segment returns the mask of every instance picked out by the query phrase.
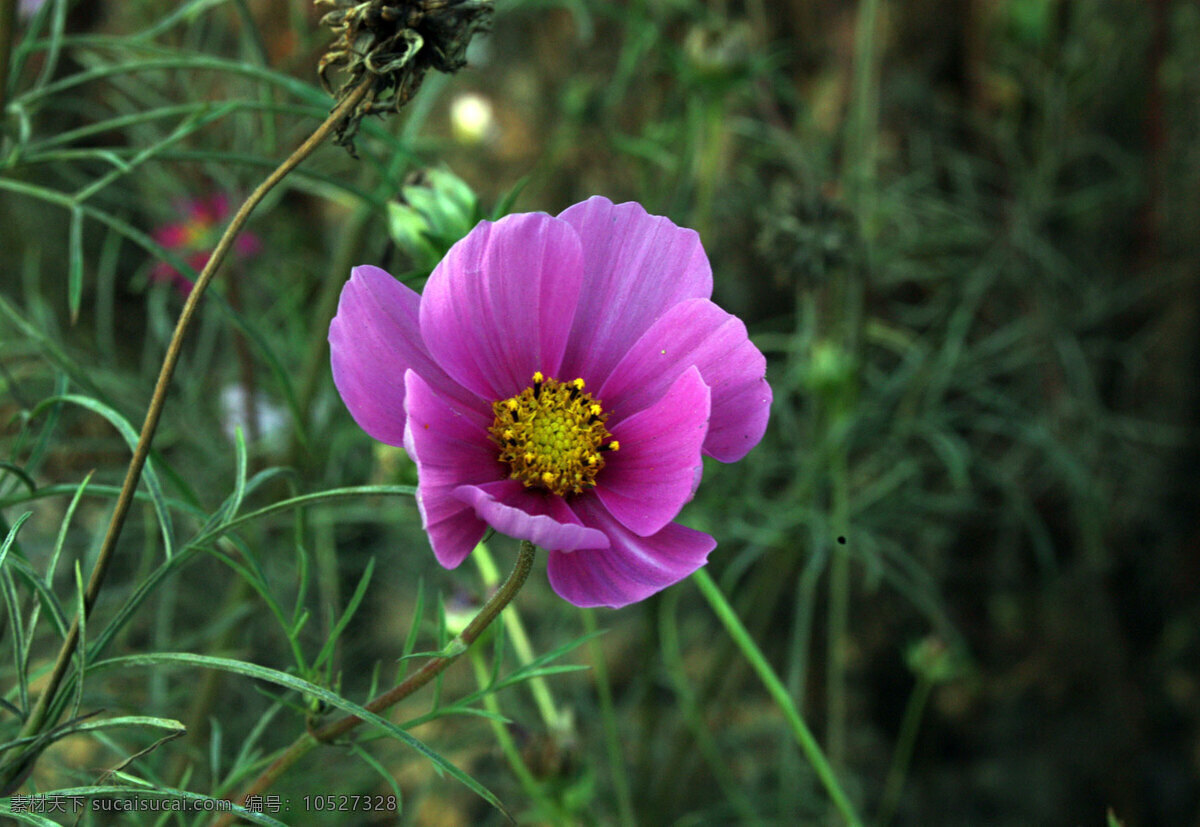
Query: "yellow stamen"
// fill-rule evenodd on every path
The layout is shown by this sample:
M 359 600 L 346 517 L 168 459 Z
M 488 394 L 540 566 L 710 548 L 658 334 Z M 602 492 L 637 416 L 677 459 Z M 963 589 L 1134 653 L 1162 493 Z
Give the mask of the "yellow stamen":
M 542 488 L 561 496 L 584 491 L 596 486 L 596 477 L 605 464 L 601 451 L 614 450 L 612 436 L 603 426 L 608 416 L 601 403 L 582 391 L 586 381 L 580 377 L 563 384 L 537 370 L 533 375 L 531 385 L 515 396 L 493 403 L 495 419 L 489 430 L 490 437 L 499 448 L 499 459 L 510 466 L 510 478 L 521 480 L 526 487 Z

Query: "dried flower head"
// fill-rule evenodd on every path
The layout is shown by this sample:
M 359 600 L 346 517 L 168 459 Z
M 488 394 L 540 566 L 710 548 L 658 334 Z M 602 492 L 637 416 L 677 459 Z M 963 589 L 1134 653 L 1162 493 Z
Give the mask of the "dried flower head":
M 397 3 L 378 0 L 315 0 L 316 4 L 335 7 L 320 21 L 334 30 L 335 39 L 319 62 L 319 74 L 326 89 L 340 101 L 369 76 L 374 80 L 368 94 L 338 130 L 336 142 L 353 153 L 353 139 L 363 116 L 400 110 L 417 90 L 429 68 L 452 74 L 464 66 L 466 49 L 473 35 L 488 24 L 493 10 L 491 0 L 401 0 Z M 343 69 L 342 83 L 335 91 L 327 76 L 331 66 Z

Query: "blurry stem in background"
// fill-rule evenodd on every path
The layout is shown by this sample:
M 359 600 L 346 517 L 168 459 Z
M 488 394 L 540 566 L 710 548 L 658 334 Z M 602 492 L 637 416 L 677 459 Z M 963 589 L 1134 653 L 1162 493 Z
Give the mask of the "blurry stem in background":
M 827 715 L 826 724 L 826 747 L 831 765 L 836 772 L 842 772 L 845 764 L 847 711 L 846 692 L 847 641 L 849 621 L 850 587 L 850 556 L 845 546 L 839 542 L 833 546 L 830 564 L 828 619 L 826 686 Z M 846 447 L 840 443 L 834 449 L 830 470 L 832 490 L 831 526 L 838 539 L 844 538 L 848 530 L 848 491 Z M 833 439 L 842 440 L 843 436 L 837 435 Z
M 830 520 L 833 535 L 838 538 L 830 563 L 826 687 L 827 717 L 827 749 L 834 772 L 843 772 L 846 755 L 846 674 L 851 582 L 850 557 L 844 543 L 849 531 L 849 492 L 848 427 L 851 413 L 854 376 L 850 376 L 847 387 L 828 403 L 827 438 L 833 443 L 830 460 L 831 495 Z M 847 120 L 842 182 L 866 246 L 867 259 L 864 266 L 869 268 L 870 242 L 875 236 L 875 208 L 880 58 L 876 43 L 882 0 L 859 0 L 856 24 L 852 98 Z M 862 319 L 862 280 L 856 271 L 844 272 L 834 283 L 830 328 L 832 335 L 839 338 L 843 354 L 854 364 L 857 357 Z
M 874 214 L 875 168 L 878 139 L 878 100 L 880 61 L 875 47 L 881 0 L 860 0 L 855 33 L 855 52 L 853 64 L 853 90 L 846 134 L 844 178 L 843 182 L 866 239 L 873 237 Z
M 636 827 L 637 822 L 633 810 L 630 786 L 622 751 L 605 655 L 597 635 L 598 627 L 594 610 L 581 608 L 580 612 L 588 639 L 589 658 L 596 687 L 609 762 L 612 783 L 617 799 L 619 822 L 622 827 Z
M 521 541 L 516 563 L 508 578 L 461 633 L 444 648 L 442 654 L 427 661 L 421 668 L 395 687 L 366 704 L 364 708 L 373 713 L 385 711 L 431 681 L 469 649 L 471 645 L 518 593 L 532 568 L 536 547 L 527 541 Z M 355 715 L 348 715 L 314 730 L 306 732 L 299 737 L 246 788 L 238 800 L 244 804 L 248 797 L 264 793 L 288 768 L 318 745 L 340 738 L 364 721 Z M 228 827 L 237 816 L 230 811 L 213 822 L 214 827 Z
M 8 75 L 12 52 L 12 48 L 16 35 L 16 25 L 18 0 L 0 0 L 0 126 L 3 122 L 7 98 Z
M 731 768 L 731 754 L 722 751 L 709 729 L 695 691 L 686 670 L 679 640 L 677 609 L 681 590 L 674 589 L 667 592 L 659 603 L 659 630 L 661 645 L 662 668 L 668 676 L 679 702 L 681 712 L 694 741 L 692 752 L 698 749 L 732 810 L 736 813 L 737 823 L 750 824 L 758 820 L 754 803 L 740 787 Z
M 562 809 L 547 793 L 543 785 L 534 775 L 523 758 L 511 735 L 494 692 L 487 692 L 483 697 L 484 708 L 491 714 L 489 721 L 494 735 L 507 762 L 524 790 L 536 803 L 541 810 L 542 818 L 553 818 L 555 823 L 569 823 Z M 470 652 L 470 657 L 480 689 L 486 689 L 489 683 L 490 671 L 479 648 L 473 648 Z
M 894 815 L 903 791 L 903 785 L 915 743 L 921 717 L 935 682 L 927 672 L 918 671 L 916 684 L 906 706 L 892 760 L 888 770 L 879 810 L 875 823 L 877 827 L 887 827 Z
M 369 219 L 378 212 L 372 204 L 364 203 L 357 208 L 343 226 L 333 264 L 323 283 L 312 319 L 313 334 L 302 365 L 297 397 L 298 421 L 293 433 L 288 465 L 299 468 L 306 466 L 305 440 L 301 436 L 301 429 L 307 431 L 311 423 L 312 408 L 321 377 L 328 372 L 328 334 L 329 324 L 336 310 L 342 288 L 347 279 L 355 257 L 361 254 L 363 234 Z
M 702 238 L 710 237 L 717 183 L 727 142 L 726 108 L 722 98 L 697 103 L 700 113 L 700 143 L 697 149 L 696 174 L 697 184 L 695 218 L 692 225 Z
M 552 737 L 557 738 L 565 734 L 563 720 L 554 701 L 548 682 L 542 676 L 535 676 L 529 680 L 529 686 L 540 715 Z M 528 666 L 534 659 L 533 649 L 519 613 L 515 607 L 505 614 L 502 620 L 519 662 L 523 666 Z M 486 588 L 490 590 L 496 588 L 500 581 L 499 572 L 485 544 L 480 542 L 470 556 L 475 563 Z
M 846 824 L 852 827 L 861 827 L 862 823 L 811 732 L 808 728 L 786 689 L 748 633 L 730 604 L 705 569 L 701 567 L 691 578 L 723 624 L 730 636 L 756 673 L 781 711 L 799 746 Z
M 62 681 L 78 646 L 81 621 L 86 619 L 95 603 L 109 566 L 145 464 L 186 334 L 204 291 L 213 278 L 253 210 L 264 197 L 330 135 L 355 108 L 371 88 L 373 80 L 369 77 L 350 93 L 304 143 L 258 186 L 237 211 L 200 274 L 184 306 L 169 344 L 139 438 L 85 592 L 82 609 L 83 617 L 75 617 L 44 689 L 18 737 L 28 737 L 41 731 Z M 19 765 L 5 781 L 11 781 L 24 767 Z

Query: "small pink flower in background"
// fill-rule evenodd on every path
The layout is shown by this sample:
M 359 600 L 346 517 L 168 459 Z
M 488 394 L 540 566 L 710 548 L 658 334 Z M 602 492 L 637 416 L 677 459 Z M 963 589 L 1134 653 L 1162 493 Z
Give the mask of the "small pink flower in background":
M 226 226 L 230 211 L 227 195 L 218 193 L 209 196 L 182 202 L 177 210 L 184 220 L 161 226 L 155 230 L 153 237 L 158 244 L 181 255 L 197 273 L 204 267 Z M 150 275 L 153 281 L 173 283 L 185 298 L 190 292 L 193 282 L 165 261 L 155 263 Z M 239 258 L 247 259 L 257 255 L 261 248 L 259 238 L 244 230 L 234 243 L 233 254 Z
M 356 422 L 376 440 L 405 447 L 418 467 L 418 506 L 436 558 L 451 569 L 467 557 L 489 527 L 548 549 L 548 576 L 556 593 L 575 605 L 620 607 L 648 597 L 704 566 L 716 542 L 711 536 L 672 522 L 699 485 L 703 454 L 728 463 L 740 459 L 761 440 L 773 395 L 765 379 L 765 358 L 749 340 L 743 323 L 711 302 L 712 271 L 697 234 L 630 203 L 617 205 L 595 196 L 559 214 L 518 214 L 479 224 L 447 253 L 419 295 L 376 266 L 358 266 L 343 291 L 329 334 L 334 382 Z

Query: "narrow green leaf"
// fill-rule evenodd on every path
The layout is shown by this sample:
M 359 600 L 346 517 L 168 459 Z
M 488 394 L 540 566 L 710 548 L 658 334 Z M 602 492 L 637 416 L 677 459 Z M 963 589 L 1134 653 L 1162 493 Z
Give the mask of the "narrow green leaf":
M 402 668 L 406 663 L 406 659 L 413 654 L 419 635 L 424 609 L 425 592 L 423 578 L 419 578 L 417 584 L 417 591 L 410 626 L 403 645 L 401 661 Z M 398 676 L 398 681 L 407 670 L 403 669 Z
M 129 445 L 131 451 L 135 450 L 140 437 L 127 420 L 112 408 L 97 400 L 86 396 L 68 394 L 43 400 L 31 413 L 31 417 L 35 417 L 46 407 L 56 402 L 66 402 L 77 405 L 98 414 L 104 418 L 116 429 Z M 165 556 L 169 558 L 174 554 L 174 533 L 172 519 L 163 494 L 153 463 L 148 461 L 144 467 L 142 475 L 157 517 L 163 537 Z
M 72 326 L 77 322 L 81 306 L 84 268 L 83 261 L 83 235 L 84 213 L 77 203 L 71 210 L 68 241 L 68 307 Z
M 382 495 L 391 496 L 399 495 L 410 496 L 414 495 L 416 490 L 413 486 L 393 485 L 368 485 L 340 488 L 307 494 L 281 501 L 233 519 L 221 526 L 198 535 L 189 541 L 188 545 L 201 546 L 212 542 L 229 531 L 241 525 L 275 513 L 337 499 L 360 496 Z
M 0 585 L 2 589 L 9 621 L 14 650 L 14 661 L 18 669 L 18 688 L 19 702 L 23 713 L 29 709 L 28 688 L 28 677 L 24 666 L 27 661 L 24 630 L 22 624 L 20 602 L 12 578 L 12 566 L 5 566 L 9 552 L 22 525 L 32 516 L 32 512 L 26 512 L 20 516 L 9 530 L 0 550 Z
M 186 732 L 186 726 L 180 721 L 173 719 L 144 716 L 120 716 L 118 717 L 83 721 L 70 727 L 63 735 L 128 727 L 146 727 L 171 731 Z
M 403 801 L 401 789 L 394 773 L 383 765 L 358 743 L 351 741 L 350 746 L 352 752 L 377 773 L 380 777 L 390 788 L 396 799 L 395 815 L 397 819 L 403 811 Z
M 411 495 L 415 490 L 407 486 L 360 486 L 335 489 L 304 495 L 279 502 L 242 516 L 223 525 L 201 532 L 183 546 L 182 550 L 171 559 L 164 562 L 140 582 L 134 592 L 118 610 L 115 616 L 94 640 L 92 648 L 92 658 L 97 657 L 121 628 L 126 624 L 161 581 L 214 541 L 239 526 L 272 514 L 320 502 L 358 496 L 377 495 Z M 92 491 L 99 490 L 101 486 L 92 486 Z M 262 477 L 266 472 L 260 472 L 255 479 Z M 254 486 L 252 480 L 248 490 Z
M 68 718 L 73 719 L 78 715 L 82 702 L 82 697 L 87 661 L 86 627 L 87 623 L 87 615 L 85 601 L 85 588 L 80 563 L 76 559 L 74 570 L 76 586 L 76 607 L 79 630 L 76 646 L 77 671 L 74 677 L 76 692 Z
M 246 490 L 247 460 L 247 453 L 243 430 L 239 425 L 235 429 L 235 486 L 229 509 L 229 519 L 234 518 L 240 508 Z
M 10 548 L 15 541 L 17 533 L 26 520 L 30 518 L 33 512 L 29 511 L 21 515 L 12 526 L 9 530 L 2 544 L 0 544 L 0 568 L 2 568 L 7 557 Z
M 38 490 L 36 483 L 22 467 L 8 461 L 0 460 L 0 469 L 9 472 L 15 476 L 26 486 L 30 493 L 34 493 Z
M 364 597 L 374 569 L 375 558 L 371 557 L 368 562 L 354 592 L 341 616 L 335 625 L 313 664 L 313 670 L 319 670 L 326 660 L 332 656 L 335 646 L 346 626 L 353 616 Z
M 38 827 L 58 827 L 57 822 L 38 814 L 29 812 L 25 809 L 18 810 L 14 810 L 11 797 L 10 798 L 0 799 L 0 813 L 4 813 L 8 817 L 15 821 L 27 824 L 38 825 Z
M 8 568 L 13 570 L 15 574 L 21 578 L 22 582 L 33 590 L 37 595 L 42 607 L 48 609 L 54 622 L 56 632 L 60 638 L 65 639 L 67 632 L 67 626 L 66 613 L 57 597 L 46 585 L 43 581 L 41 573 L 35 571 L 29 563 L 17 556 L 13 556 L 8 562 Z
M 13 580 L 11 568 L 2 568 L 0 572 L 0 588 L 3 592 L 3 597 L 10 627 L 10 634 L 13 645 L 13 659 L 18 671 L 17 680 L 18 700 L 20 711 L 20 717 L 24 717 L 30 707 L 28 693 L 29 683 L 27 669 L 28 652 L 24 630 L 22 626 L 20 602 Z
M 352 714 L 409 746 L 429 759 L 435 768 L 448 774 L 481 797 L 511 820 L 511 816 L 495 796 L 478 782 L 446 759 L 397 725 L 325 688 L 287 673 L 261 666 L 231 659 L 187 653 L 154 653 L 117 657 L 95 664 L 93 670 L 133 666 L 150 666 L 177 665 L 217 669 L 272 683 L 322 700 L 330 705 Z
M 46 567 L 45 582 L 48 587 L 52 586 L 54 573 L 64 545 L 69 526 L 72 521 L 75 511 L 95 472 L 93 470 L 88 473 L 77 488 L 69 504 L 61 522 L 60 527 L 52 553 Z

